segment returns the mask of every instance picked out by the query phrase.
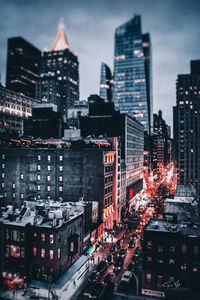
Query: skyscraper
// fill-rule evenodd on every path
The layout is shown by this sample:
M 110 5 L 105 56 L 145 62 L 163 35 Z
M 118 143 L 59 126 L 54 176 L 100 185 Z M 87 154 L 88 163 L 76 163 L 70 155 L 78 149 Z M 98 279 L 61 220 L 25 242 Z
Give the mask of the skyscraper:
M 30 97 L 35 98 L 35 94 L 36 82 L 39 76 L 41 53 L 38 49 L 28 42 L 21 37 L 17 37 L 15 38 L 9 38 L 8 41 L 7 64 L 7 68 L 6 87 L 11 90 L 18 92 Z
M 200 191 L 200 123 L 200 60 L 191 62 L 191 73 L 189 74 L 178 75 L 176 90 L 177 101 L 174 110 L 174 142 L 175 146 L 176 160 L 178 171 L 178 184 L 192 184 Z
M 150 133 L 150 127 L 152 120 L 152 99 L 151 82 L 152 78 L 151 73 L 151 51 L 150 38 L 149 34 L 142 35 L 141 24 L 141 19 L 139 15 L 137 15 L 129 21 L 117 28 L 115 32 L 115 47 L 114 70 L 113 100 L 117 109 L 124 113 L 127 113 L 143 124 L 146 131 Z
M 102 63 L 101 66 L 101 70 L 100 87 L 100 97 L 104 99 L 105 100 L 111 101 L 112 99 L 112 83 L 113 85 L 112 74 L 110 68 L 104 63 Z
M 64 21 L 61 19 L 59 24 L 57 36 L 52 48 L 52 51 L 44 52 L 42 57 L 40 78 L 37 84 L 37 97 L 43 102 L 47 102 L 52 103 L 58 105 L 58 109 L 61 111 L 66 112 L 68 108 L 72 108 L 74 105 L 74 101 L 79 100 L 79 65 L 77 56 L 73 54 L 71 50 L 64 31 L 65 27 L 64 25 Z

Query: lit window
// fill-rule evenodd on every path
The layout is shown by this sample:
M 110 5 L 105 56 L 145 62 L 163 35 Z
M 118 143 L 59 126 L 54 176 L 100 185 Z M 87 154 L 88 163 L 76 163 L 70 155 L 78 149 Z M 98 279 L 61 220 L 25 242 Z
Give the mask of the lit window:
M 170 252 L 175 252 L 175 246 L 171 246 L 170 248 Z
M 21 200 L 22 199 L 24 198 L 24 194 L 22 192 L 20 195 Z
M 182 253 L 187 253 L 187 245 L 183 244 L 181 248 L 182 249 Z
M 43 232 L 41 235 L 41 241 L 44 242 L 45 242 L 45 234 Z
M 147 282 L 151 282 L 151 273 L 147 273 L 146 276 Z
M 63 156 L 61 154 L 59 157 L 59 161 L 63 161 Z
M 163 246 L 162 245 L 158 245 L 158 252 L 163 252 Z
M 20 179 L 23 180 L 24 178 L 24 174 L 20 174 Z
M 47 167 L 48 172 L 49 171 L 51 170 L 51 166 L 49 164 Z
M 45 249 L 41 249 L 41 258 L 45 258 Z
M 58 259 L 62 258 L 61 257 L 61 250 L 62 249 L 58 248 Z
M 2 154 L 2 159 L 5 159 L 5 154 Z
M 2 172 L 2 178 L 6 177 L 5 176 L 4 172 L 3 174 Z
M 151 241 L 147 241 L 147 249 L 150 249 L 151 251 L 152 247 L 152 242 Z
M 52 234 L 49 235 L 49 240 L 50 244 L 53 244 L 54 242 L 54 235 Z
M 3 181 L 2 183 L 2 188 L 6 187 L 5 186 L 5 183 Z
M 40 175 L 37 175 L 37 180 L 40 181 Z
M 35 247 L 33 247 L 33 256 L 36 256 L 37 254 L 37 248 Z
M 39 171 L 41 170 L 41 166 L 39 164 L 37 167 L 38 172 Z
M 52 261 L 54 257 L 54 253 L 53 250 L 49 250 L 49 257 Z
M 51 160 L 51 156 L 49 154 L 47 157 L 48 162 L 49 161 Z
M 59 201 L 63 201 L 63 197 L 59 197 Z
M 63 166 L 61 164 L 59 167 L 59 171 L 63 171 Z
M 47 181 L 50 181 L 50 175 L 47 176 Z
M 3 170 L 5 168 L 5 164 L 3 162 L 2 166 Z
M 62 182 L 63 181 L 63 177 L 61 176 L 59 176 L 59 181 Z
M 50 186 L 47 186 L 47 191 L 50 191 Z
M 40 162 L 41 158 L 41 155 L 38 155 L 38 159 Z
M 13 190 L 14 189 L 15 189 L 16 186 L 14 182 L 12 185 Z
M 63 191 L 63 187 L 61 186 L 59 186 L 59 191 L 62 192 Z
M 39 190 L 40 192 L 40 188 L 41 188 L 39 184 L 37 187 L 38 192 Z
M 16 196 L 14 192 L 12 195 L 12 198 L 16 198 L 14 197 Z
M 147 262 L 151 262 L 152 261 L 152 257 L 148 256 L 147 257 Z
M 34 233 L 33 236 L 35 240 L 37 237 L 37 233 Z

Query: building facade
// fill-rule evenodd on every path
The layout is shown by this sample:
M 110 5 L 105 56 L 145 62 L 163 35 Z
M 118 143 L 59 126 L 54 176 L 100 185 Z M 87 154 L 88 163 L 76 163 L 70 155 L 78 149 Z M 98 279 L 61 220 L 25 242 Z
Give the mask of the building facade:
M 65 28 L 63 20 L 61 20 L 59 25 L 58 32 L 55 42 L 52 48 L 52 51 L 44 52 L 41 60 L 40 77 L 37 83 L 36 91 L 37 97 L 42 102 L 47 102 L 55 104 L 58 106 L 59 111 L 67 113 L 67 109 L 74 107 L 74 102 L 79 100 L 79 64 L 77 56 L 71 51 L 64 30 Z
M 2 86 L 0 86 L 0 132 L 3 133 L 7 133 L 7 132 L 16 134 L 23 133 L 23 120 L 27 119 L 28 118 L 32 115 L 32 105 L 39 103 L 39 100 L 34 99 L 16 92 L 7 89 Z
M 178 174 L 178 184 L 191 184 L 195 186 L 199 193 L 200 189 L 200 138 L 199 134 L 200 128 L 200 70 L 200 60 L 196 61 L 191 61 L 191 70 L 190 74 L 178 75 L 177 82 L 176 96 L 177 95 L 176 105 L 174 108 L 174 138 L 176 158 L 176 162 Z
M 101 69 L 100 86 L 100 97 L 104 99 L 105 100 L 111 101 L 112 99 L 112 87 L 113 83 L 112 74 L 110 68 L 104 63 L 102 63 L 101 65 Z
M 41 51 L 21 37 L 14 38 L 9 38 L 8 41 L 7 64 L 6 87 L 10 90 L 17 92 L 32 98 L 36 98 L 36 83 L 39 77 L 40 71 Z
M 152 99 L 151 82 L 152 78 L 151 73 L 151 51 L 150 38 L 148 34 L 143 35 L 141 27 L 141 18 L 137 14 L 134 18 L 117 28 L 115 32 L 115 47 L 114 70 L 113 99 L 116 109 L 120 110 L 123 113 L 128 113 L 131 117 L 135 117 L 138 121 L 142 123 L 146 131 L 150 133 L 152 110 Z

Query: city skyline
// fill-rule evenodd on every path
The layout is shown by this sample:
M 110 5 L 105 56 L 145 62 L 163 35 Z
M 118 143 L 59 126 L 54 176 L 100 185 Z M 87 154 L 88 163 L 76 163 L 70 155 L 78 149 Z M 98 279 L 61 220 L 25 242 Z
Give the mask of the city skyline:
M 57 30 L 57 26 L 60 16 L 64 18 L 66 26 L 66 34 L 72 50 L 79 57 L 80 65 L 80 98 L 85 99 L 92 93 L 98 93 L 99 89 L 99 81 L 101 62 L 104 61 L 113 71 L 114 45 L 114 32 L 115 28 L 132 17 L 135 14 L 141 14 L 143 27 L 143 32 L 150 31 L 152 42 L 153 70 L 153 94 L 154 112 L 157 112 L 159 108 L 162 109 L 164 117 L 168 124 L 172 125 L 172 107 L 175 103 L 176 99 L 175 94 L 175 85 L 177 73 L 189 73 L 189 61 L 192 59 L 198 59 L 198 41 L 197 37 L 199 36 L 198 15 L 200 3 L 194 0 L 189 3 L 186 1 L 166 1 L 141 1 L 138 3 L 128 0 L 123 2 L 119 0 L 112 3 L 108 1 L 84 1 L 84 4 L 80 1 L 64 3 L 64 0 L 57 3 L 48 0 L 48 9 L 47 11 L 45 1 L 37 1 L 26 3 L 22 0 L 20 1 L 1 1 L 1 13 L 2 15 L 0 23 L 2 29 L 0 55 L 0 71 L 2 75 L 2 83 L 5 83 L 7 39 L 10 37 L 21 36 L 37 47 L 42 50 L 46 47 L 50 48 L 55 38 Z M 34 25 L 40 23 L 40 28 Z M 90 14 L 87 13 L 90 8 Z M 104 18 L 102 22 L 102 14 Z

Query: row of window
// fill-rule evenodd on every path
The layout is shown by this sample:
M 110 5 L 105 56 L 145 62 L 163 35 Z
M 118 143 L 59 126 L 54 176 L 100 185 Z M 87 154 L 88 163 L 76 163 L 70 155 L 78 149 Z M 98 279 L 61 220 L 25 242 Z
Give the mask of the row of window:
M 44 259 L 47 255 L 47 253 L 46 249 L 42 248 L 40 250 L 40 257 Z M 54 258 L 54 250 L 50 249 L 49 251 L 48 249 L 48 258 L 51 260 L 55 259 Z M 37 257 L 36 256 L 38 255 L 38 249 L 35 247 L 33 247 L 33 256 Z M 59 247 L 57 250 L 57 258 L 60 259 L 61 257 L 61 250 Z
M 181 252 L 183 253 L 187 253 L 188 251 L 188 246 L 186 244 L 182 244 L 181 247 Z M 194 245 L 193 248 L 193 253 L 197 255 L 198 253 L 199 255 L 199 247 L 198 245 Z M 162 245 L 157 245 L 157 251 L 160 252 L 164 252 L 164 246 Z M 152 250 L 152 241 L 147 241 L 147 248 L 148 250 Z M 175 246 L 171 246 L 167 249 L 165 250 L 169 250 L 171 252 L 175 252 L 176 250 Z

